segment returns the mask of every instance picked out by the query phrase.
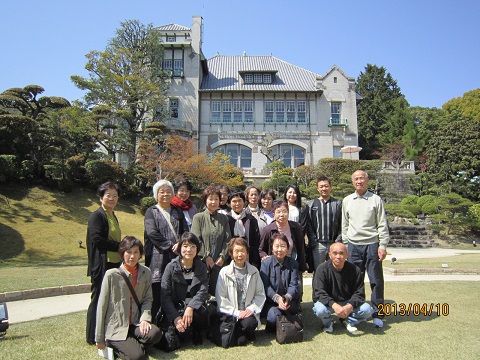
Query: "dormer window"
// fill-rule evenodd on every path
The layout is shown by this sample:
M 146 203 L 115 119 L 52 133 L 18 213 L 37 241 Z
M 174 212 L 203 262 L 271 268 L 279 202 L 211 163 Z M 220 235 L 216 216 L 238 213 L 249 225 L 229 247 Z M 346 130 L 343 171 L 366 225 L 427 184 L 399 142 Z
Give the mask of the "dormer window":
M 273 77 L 274 73 L 270 72 L 267 73 L 257 72 L 250 73 L 241 71 L 240 74 L 243 78 L 245 84 L 272 84 L 274 79 Z
M 167 42 L 175 42 L 176 40 L 175 36 L 167 36 Z

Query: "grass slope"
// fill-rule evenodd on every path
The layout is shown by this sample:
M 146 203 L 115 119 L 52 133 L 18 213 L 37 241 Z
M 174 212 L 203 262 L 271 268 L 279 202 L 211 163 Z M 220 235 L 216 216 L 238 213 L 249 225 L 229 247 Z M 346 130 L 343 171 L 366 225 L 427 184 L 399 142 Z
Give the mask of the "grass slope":
M 79 265 L 87 263 L 87 256 L 85 246 L 85 240 L 88 216 L 100 206 L 99 200 L 93 191 L 89 189 L 77 189 L 73 192 L 68 194 L 39 187 L 28 188 L 12 186 L 2 186 L 0 193 L 8 199 L 8 204 L 4 201 L 0 206 L 0 267 L 9 266 L 44 265 Z M 133 235 L 143 240 L 143 218 L 135 202 L 121 198 L 116 210 L 116 214 L 119 220 L 123 235 Z M 83 240 L 83 247 L 79 248 L 78 240 Z

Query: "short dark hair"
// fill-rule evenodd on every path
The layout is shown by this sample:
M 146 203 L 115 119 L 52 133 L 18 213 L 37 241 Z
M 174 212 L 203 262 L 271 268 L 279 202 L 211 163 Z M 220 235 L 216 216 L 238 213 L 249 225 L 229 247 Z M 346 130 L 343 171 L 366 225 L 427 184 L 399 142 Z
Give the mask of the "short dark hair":
M 218 196 L 219 200 L 221 199 L 221 195 L 220 191 L 218 187 L 213 185 L 210 185 L 205 188 L 202 193 L 202 199 L 205 204 L 207 199 L 210 195 L 216 194 Z
M 233 249 L 235 245 L 237 245 L 242 246 L 246 248 L 247 253 L 249 253 L 250 249 L 248 243 L 246 239 L 239 237 L 233 237 L 230 241 L 227 248 L 229 256 L 233 257 Z
M 278 239 L 284 241 L 287 245 L 287 249 L 289 249 L 290 245 L 287 237 L 286 236 L 286 235 L 279 233 L 274 233 L 271 237 L 269 245 L 270 249 L 270 252 L 272 252 L 273 248 L 273 244 L 276 239 Z
M 287 201 L 283 200 L 274 200 L 272 208 L 275 213 L 275 210 L 283 206 L 286 207 L 287 210 L 289 210 L 289 206 Z
M 123 262 L 123 259 L 125 252 L 129 250 L 135 246 L 139 247 L 140 254 L 143 256 L 144 252 L 144 248 L 143 244 L 140 240 L 133 236 L 125 236 L 120 243 L 118 252 L 120 255 Z
M 118 196 L 121 196 L 122 192 L 121 187 L 117 184 L 114 182 L 110 182 L 112 181 L 101 184 L 98 188 L 97 193 L 100 198 L 103 198 L 104 195 L 107 190 L 111 189 L 115 189 L 117 192 Z
M 322 181 L 327 181 L 330 186 L 331 186 L 331 182 L 329 178 L 325 176 L 320 176 L 319 178 L 318 176 L 316 183 L 318 187 L 318 183 Z
M 243 201 L 246 202 L 245 196 L 244 192 L 240 191 L 234 191 L 230 193 L 229 192 L 228 201 L 229 205 L 231 201 L 231 200 L 236 197 L 238 197 L 242 198 Z
M 260 195 L 260 199 L 263 199 L 266 195 L 270 195 L 271 196 L 273 201 L 277 200 L 276 199 L 276 195 L 273 189 L 265 189 L 261 191 Z M 261 206 L 261 203 L 260 204 Z
M 222 190 L 226 190 L 228 194 L 229 193 L 230 193 L 231 190 L 230 189 L 227 185 L 220 185 L 219 188 L 220 192 Z
M 182 186 L 186 186 L 187 190 L 191 192 L 193 189 L 193 185 L 192 187 L 191 181 L 190 183 L 187 179 L 181 178 L 176 180 L 175 181 L 175 185 L 174 183 L 175 191 L 178 192 L 178 189 Z
M 178 247 L 179 257 L 182 258 L 181 252 L 181 248 L 184 243 L 189 243 L 195 245 L 197 248 L 197 256 L 201 248 L 201 243 L 196 235 L 190 232 L 186 232 L 184 233 L 183 233 L 178 243 Z

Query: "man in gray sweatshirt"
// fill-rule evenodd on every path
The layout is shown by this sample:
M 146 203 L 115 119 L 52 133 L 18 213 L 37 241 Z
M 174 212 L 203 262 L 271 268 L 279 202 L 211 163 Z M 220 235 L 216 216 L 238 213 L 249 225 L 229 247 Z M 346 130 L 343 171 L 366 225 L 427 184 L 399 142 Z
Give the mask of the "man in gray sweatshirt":
M 366 270 L 369 279 L 372 292 L 371 297 L 371 304 L 375 311 L 373 315 L 372 314 L 374 327 L 383 327 L 383 321 L 378 315 L 378 306 L 384 303 L 384 283 L 382 263 L 386 255 L 386 248 L 389 241 L 389 234 L 387 221 L 383 201 L 379 196 L 368 191 L 368 174 L 362 170 L 356 170 L 352 176 L 352 181 L 356 192 L 344 198 L 342 208 L 342 239 L 345 244 L 348 244 L 349 261 L 358 266 L 364 274 Z

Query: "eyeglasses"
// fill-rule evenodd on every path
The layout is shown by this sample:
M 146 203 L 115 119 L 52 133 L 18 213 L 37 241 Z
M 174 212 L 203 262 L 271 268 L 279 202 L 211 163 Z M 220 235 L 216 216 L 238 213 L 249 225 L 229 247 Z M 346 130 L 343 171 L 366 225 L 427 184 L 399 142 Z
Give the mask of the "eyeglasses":
M 182 247 L 182 249 L 189 250 L 194 250 L 198 247 L 196 245 L 192 244 L 183 244 Z
M 272 248 L 276 250 L 283 249 L 287 249 L 287 245 L 285 244 L 276 244 L 275 246 L 274 244 Z
M 279 214 L 277 215 L 284 214 L 288 214 L 288 210 L 284 209 L 285 210 L 275 210 L 275 214 Z

